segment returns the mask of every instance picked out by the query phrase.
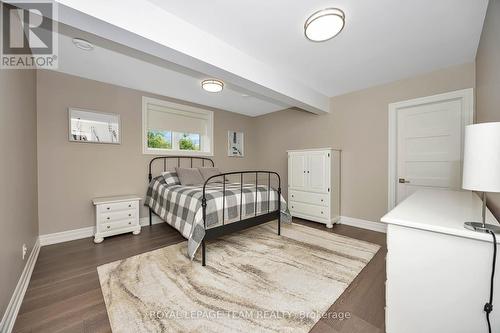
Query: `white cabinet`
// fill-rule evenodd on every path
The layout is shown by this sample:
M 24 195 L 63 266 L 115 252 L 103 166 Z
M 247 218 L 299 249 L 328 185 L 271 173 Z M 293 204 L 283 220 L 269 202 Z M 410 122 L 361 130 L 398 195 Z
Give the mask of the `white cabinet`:
M 329 148 L 317 149 L 295 150 L 288 151 L 288 198 L 290 213 L 294 216 L 326 224 L 328 227 L 332 227 L 334 223 L 338 221 L 340 213 L 340 151 Z
M 102 242 L 105 237 L 131 232 L 135 235 L 139 234 L 141 230 L 139 222 L 139 205 L 140 197 L 132 195 L 121 196 L 98 198 L 92 199 L 96 209 L 96 231 L 93 242 L 98 243 Z
M 464 228 L 464 221 L 480 221 L 482 204 L 478 196 L 471 192 L 444 190 L 419 190 L 397 206 L 382 218 L 382 222 L 388 223 L 386 267 L 387 271 L 386 292 L 386 333 L 450 332 L 455 333 L 488 332 L 485 314 L 483 308 L 489 297 L 493 250 L 491 234 L 474 232 Z M 500 296 L 500 276 L 497 262 L 493 303 L 492 322 L 492 332 L 500 332 L 500 316 L 499 312 Z M 486 223 L 498 224 L 491 212 L 487 210 Z

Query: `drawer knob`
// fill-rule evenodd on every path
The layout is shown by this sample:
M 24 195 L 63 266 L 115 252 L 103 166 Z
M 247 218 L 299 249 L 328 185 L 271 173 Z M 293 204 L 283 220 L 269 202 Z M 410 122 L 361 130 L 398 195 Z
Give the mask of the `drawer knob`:
M 294 195 L 291 196 L 294 197 Z
M 110 226 L 107 226 L 107 229 L 110 229 Z
M 110 210 L 110 207 L 107 207 L 107 210 Z
M 321 203 L 322 202 L 325 200 L 321 199 Z
M 131 222 L 128 222 L 129 225 L 131 225 Z
M 111 219 L 109 218 L 111 217 L 107 217 L 107 220 Z
M 294 206 L 291 207 L 294 208 Z
M 131 204 L 129 204 L 128 206 L 130 209 L 131 205 Z
M 131 217 L 131 214 L 128 214 L 129 217 Z
M 321 214 L 323 214 L 323 211 L 321 211 Z

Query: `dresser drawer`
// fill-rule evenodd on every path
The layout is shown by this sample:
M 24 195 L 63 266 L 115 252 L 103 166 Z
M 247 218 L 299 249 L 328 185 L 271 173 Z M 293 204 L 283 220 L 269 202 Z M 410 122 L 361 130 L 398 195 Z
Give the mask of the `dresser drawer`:
M 138 208 L 138 201 L 130 201 L 126 202 L 120 202 L 116 203 L 102 204 L 98 206 L 98 213 L 113 212 L 121 211 L 126 210 L 133 210 Z
M 120 229 L 136 226 L 137 224 L 136 220 L 130 219 L 126 219 L 128 220 L 123 220 L 115 222 L 107 223 L 103 223 L 99 224 L 98 228 L 98 232 L 107 232 L 114 231 Z
M 315 217 L 326 219 L 330 219 L 330 214 L 329 207 L 325 207 L 314 205 L 299 202 L 291 201 L 289 204 L 289 209 L 293 217 L 294 212 L 310 216 Z
M 137 216 L 137 210 L 123 210 L 125 211 L 106 212 L 100 213 L 98 217 L 98 218 L 101 223 L 105 223 L 118 221 L 126 219 L 135 219 Z
M 324 206 L 328 206 L 329 204 L 329 195 L 327 194 L 312 193 L 308 192 L 297 191 L 291 190 L 289 193 L 289 201 L 295 201 L 304 203 Z

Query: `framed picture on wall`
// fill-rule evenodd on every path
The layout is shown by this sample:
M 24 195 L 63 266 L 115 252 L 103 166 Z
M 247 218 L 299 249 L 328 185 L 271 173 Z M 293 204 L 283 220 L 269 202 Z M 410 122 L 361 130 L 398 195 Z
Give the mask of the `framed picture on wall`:
M 88 110 L 73 108 L 68 108 L 69 118 L 69 140 L 73 142 L 96 143 L 119 144 L 121 143 L 121 122 L 119 114 L 111 113 L 106 113 Z
M 228 156 L 237 157 L 243 157 L 244 155 L 244 132 L 228 131 Z

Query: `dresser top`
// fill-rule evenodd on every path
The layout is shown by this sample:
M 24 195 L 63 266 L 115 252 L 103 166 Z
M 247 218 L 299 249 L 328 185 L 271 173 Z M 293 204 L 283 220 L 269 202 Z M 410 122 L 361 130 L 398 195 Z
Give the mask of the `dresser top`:
M 92 201 L 94 205 L 106 204 L 130 201 L 134 201 L 141 200 L 142 198 L 136 195 L 123 195 L 119 196 L 112 196 L 106 197 L 94 198 Z
M 477 222 L 482 222 L 482 201 L 477 195 L 470 191 L 434 190 L 420 190 L 413 194 L 384 216 L 380 221 L 390 224 L 436 232 L 467 238 L 487 241 L 491 242 L 492 238 L 490 234 L 482 233 L 469 230 L 464 228 L 463 224 L 468 221 Z M 486 216 L 486 223 L 497 225 L 499 224 L 491 212 L 487 209 Z M 500 236 L 497 242 L 500 243 Z

